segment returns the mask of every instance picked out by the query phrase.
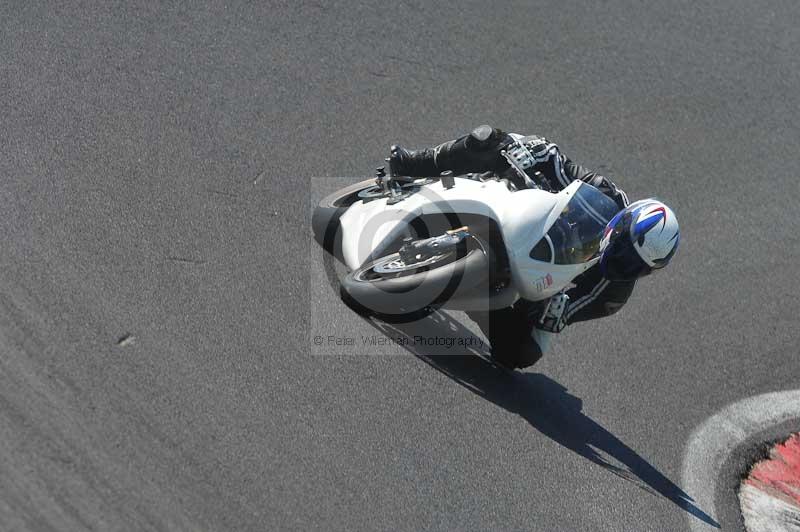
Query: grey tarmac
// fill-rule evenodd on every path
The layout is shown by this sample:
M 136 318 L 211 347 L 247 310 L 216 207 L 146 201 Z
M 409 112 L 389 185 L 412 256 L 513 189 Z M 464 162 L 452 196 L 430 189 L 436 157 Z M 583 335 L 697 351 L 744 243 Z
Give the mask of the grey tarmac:
M 708 2 L 458 2 L 216 2 L 11 2 L 0 8 L 0 530 L 541 530 L 644 531 L 687 530 L 690 518 L 719 520 L 682 481 L 683 453 L 694 430 L 723 407 L 754 395 L 796 388 L 800 271 L 797 213 L 800 104 L 800 4 L 788 0 Z M 309 225 L 311 208 L 320 195 L 370 175 L 394 142 L 417 148 L 455 137 L 482 123 L 549 136 L 573 159 L 614 177 L 633 199 L 656 195 L 674 207 L 683 228 L 682 246 L 669 270 L 641 281 L 627 307 L 609 319 L 569 327 L 546 357 L 527 372 L 507 373 L 489 364 L 479 343 L 454 352 L 445 345 L 315 346 L 314 335 L 480 338 L 474 325 L 460 313 L 442 313 L 409 329 L 364 320 L 347 310 L 328 283 Z

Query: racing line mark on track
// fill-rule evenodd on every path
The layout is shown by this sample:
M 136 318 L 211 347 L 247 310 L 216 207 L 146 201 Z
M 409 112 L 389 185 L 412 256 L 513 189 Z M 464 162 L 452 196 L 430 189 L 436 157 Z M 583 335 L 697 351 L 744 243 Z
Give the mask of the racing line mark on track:
M 210 188 L 206 189 L 210 194 L 228 197 L 237 199 L 240 197 L 237 194 L 219 190 L 218 190 Z
M 121 347 L 125 347 L 133 344 L 135 340 L 135 337 L 131 334 L 125 334 L 117 340 L 117 345 Z
M 689 495 L 693 497 L 698 505 L 705 509 L 713 516 L 718 515 L 714 504 L 715 492 L 715 484 L 722 466 L 737 447 L 746 441 L 748 437 L 771 427 L 800 417 L 800 390 L 785 391 L 768 393 L 744 399 L 729 405 L 702 423 L 691 435 L 684 457 L 682 473 L 682 483 Z M 711 525 L 690 516 L 690 527 L 693 532 L 703 532 L 715 529 Z
M 182 257 L 171 256 L 166 258 L 166 260 L 176 262 L 186 263 L 198 265 L 204 265 L 207 261 L 200 259 L 194 259 Z
M 263 170 L 257 175 L 253 182 L 253 185 L 255 185 L 265 177 L 267 172 L 265 171 L 267 170 Z

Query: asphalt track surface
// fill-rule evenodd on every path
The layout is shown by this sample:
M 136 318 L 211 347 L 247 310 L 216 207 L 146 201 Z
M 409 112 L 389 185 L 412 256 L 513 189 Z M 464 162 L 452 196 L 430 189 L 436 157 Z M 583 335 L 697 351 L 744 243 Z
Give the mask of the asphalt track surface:
M 615 1 L 580 3 L 419 3 L 235 2 L 173 7 L 148 2 L 70 3 L 4 2 L 0 8 L 0 530 L 465 530 L 686 530 L 691 519 L 722 520 L 693 505 L 679 483 L 684 450 L 692 430 L 725 405 L 752 395 L 798 387 L 799 246 L 797 213 L 800 104 L 800 4 L 791 1 L 634 3 Z M 394 141 L 420 147 L 453 137 L 483 123 L 547 135 L 574 159 L 611 175 L 634 199 L 657 194 L 673 206 L 684 230 L 680 250 L 670 270 L 641 282 L 628 306 L 615 317 L 569 328 L 548 356 L 526 372 L 506 376 L 476 356 L 437 356 L 437 349 L 363 344 L 361 337 L 407 334 L 365 321 L 344 307 L 319 275 L 321 256 L 312 243 L 308 214 L 317 196 L 351 180 L 311 180 L 316 176 L 368 176 Z M 468 337 L 473 326 L 455 312 L 422 324 L 431 336 Z M 317 330 L 355 339 L 354 346 L 313 346 Z

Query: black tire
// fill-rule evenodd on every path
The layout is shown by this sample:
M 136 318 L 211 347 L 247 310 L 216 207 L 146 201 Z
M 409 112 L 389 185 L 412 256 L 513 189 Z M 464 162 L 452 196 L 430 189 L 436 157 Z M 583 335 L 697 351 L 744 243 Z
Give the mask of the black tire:
M 420 320 L 426 317 L 436 310 L 437 306 L 433 305 L 423 307 L 415 311 L 405 313 L 401 312 L 395 314 L 378 312 L 361 304 L 346 292 L 347 291 L 340 285 L 340 296 L 343 302 L 352 310 L 359 315 L 366 318 L 376 318 L 384 322 L 393 324 L 402 323 L 408 323 Z
M 400 255 L 394 254 L 369 262 L 346 276 L 341 283 L 342 297 L 346 304 L 360 314 L 374 316 L 389 322 L 405 322 L 417 320 L 430 313 L 447 300 L 472 289 L 488 279 L 490 271 L 490 260 L 484 252 L 482 247 L 474 247 L 461 257 L 454 260 L 443 260 L 440 265 L 435 264 L 420 271 L 394 277 L 384 277 L 368 274 L 374 271 L 375 266 Z
M 335 256 L 337 234 L 339 225 L 339 219 L 351 204 L 358 200 L 358 192 L 375 185 L 375 179 L 368 179 L 339 190 L 320 200 L 312 216 L 312 227 L 316 241 L 327 252 Z

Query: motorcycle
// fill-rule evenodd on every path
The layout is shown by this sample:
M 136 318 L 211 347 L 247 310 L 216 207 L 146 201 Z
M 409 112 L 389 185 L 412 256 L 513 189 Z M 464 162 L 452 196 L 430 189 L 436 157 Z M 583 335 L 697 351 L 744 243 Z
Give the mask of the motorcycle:
M 342 298 L 355 311 L 393 322 L 416 320 L 439 308 L 476 312 L 507 308 L 520 298 L 541 303 L 543 317 L 552 296 L 571 288 L 573 279 L 598 262 L 600 244 L 606 224 L 619 210 L 614 202 L 591 185 L 577 180 L 559 192 L 549 190 L 541 175 L 530 176 L 515 158 L 504 153 L 515 179 L 489 173 L 454 175 L 448 171 L 439 176 L 418 178 L 389 174 L 379 167 L 375 179 L 363 181 L 337 191 L 321 200 L 313 211 L 312 224 L 316 242 L 345 265 L 346 273 L 339 279 Z

